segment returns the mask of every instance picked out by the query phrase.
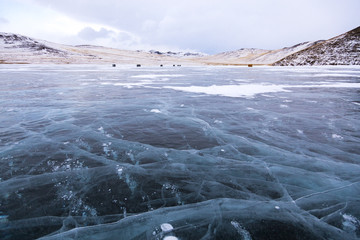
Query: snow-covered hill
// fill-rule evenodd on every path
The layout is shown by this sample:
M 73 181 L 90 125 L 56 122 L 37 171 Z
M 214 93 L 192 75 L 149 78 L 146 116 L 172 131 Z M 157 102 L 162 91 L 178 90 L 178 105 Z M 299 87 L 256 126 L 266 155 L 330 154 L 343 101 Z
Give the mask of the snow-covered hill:
M 60 58 L 64 58 L 68 57 L 69 53 L 65 51 L 54 48 L 49 46 L 43 41 L 36 40 L 28 37 L 16 34 L 4 33 L 0 33 L 0 63 L 27 63 L 29 60 L 34 59 Z
M 250 63 L 255 59 L 258 57 L 268 53 L 272 51 L 262 49 L 250 48 L 242 48 L 238 50 L 225 52 L 209 56 L 207 56 L 202 59 L 203 61 L 211 64 L 212 63 L 236 64 L 246 64 Z
M 258 57 L 254 59 L 253 63 L 258 64 L 262 63 L 265 64 L 271 64 L 285 57 L 302 50 L 310 47 L 322 41 L 318 41 L 316 42 L 306 42 L 298 44 L 297 44 L 293 46 L 271 51 L 268 53 Z
M 328 40 L 320 42 L 312 46 L 297 52 L 278 61 L 273 64 L 278 66 L 315 65 L 360 65 L 360 27 L 359 27 L 346 33 Z
M 154 50 L 148 51 L 137 51 L 123 50 L 105 47 L 88 45 L 82 45 L 74 46 L 59 44 L 31 38 L 17 34 L 5 33 L 0 33 L 0 63 L 30 63 L 35 64 L 50 63 L 71 64 L 75 63 L 102 64 L 114 63 L 121 64 L 164 65 L 245 65 L 249 64 L 262 65 L 360 65 L 360 27 L 334 38 L 324 41 L 306 42 L 276 50 L 269 50 L 250 48 L 243 48 L 239 50 L 210 55 L 194 52 L 162 52 Z
M 269 65 L 287 56 L 307 48 L 312 46 L 318 42 L 304 42 L 290 47 L 286 47 L 281 49 L 275 50 L 268 50 L 252 48 L 243 48 L 238 50 L 221 53 L 203 58 L 204 62 L 211 63 L 236 64 L 244 64 L 244 65 L 248 64 Z
M 88 45 L 82 45 L 74 46 L 59 44 L 31 38 L 17 34 L 7 33 L 0 33 L 0 63 L 20 63 L 39 64 L 48 63 L 71 64 L 81 64 L 85 63 L 92 64 L 105 64 L 109 63 L 126 64 L 157 65 L 188 65 L 201 64 L 201 63 L 193 61 L 193 58 L 197 58 L 205 54 L 185 52 L 187 53 L 174 53 L 172 52 L 162 53 L 158 51 L 137 51 L 123 50 L 105 47 Z
M 197 52 L 175 52 L 171 51 L 163 52 L 155 50 L 150 50 L 149 53 L 154 54 L 166 56 L 179 57 L 201 57 L 206 56 L 208 55 L 203 53 Z

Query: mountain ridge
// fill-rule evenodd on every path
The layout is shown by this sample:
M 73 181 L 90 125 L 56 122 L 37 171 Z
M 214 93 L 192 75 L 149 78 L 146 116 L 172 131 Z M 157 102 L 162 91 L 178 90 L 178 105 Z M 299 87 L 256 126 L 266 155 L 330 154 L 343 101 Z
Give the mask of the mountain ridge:
M 360 65 L 360 26 L 345 33 L 327 40 L 300 43 L 293 46 L 274 50 L 270 50 L 253 48 L 243 48 L 233 51 L 224 52 L 212 55 L 194 52 L 176 52 L 168 51 L 164 52 L 153 50 L 147 51 L 139 50 L 133 51 L 93 45 L 65 45 L 32 38 L 18 34 L 8 33 L 0 33 L 0 63 L 7 63 L 11 64 L 16 63 L 43 64 L 51 63 L 56 64 L 105 64 L 109 63 L 128 64 L 159 65 L 236 65 L 262 65 L 285 66 L 310 65 Z

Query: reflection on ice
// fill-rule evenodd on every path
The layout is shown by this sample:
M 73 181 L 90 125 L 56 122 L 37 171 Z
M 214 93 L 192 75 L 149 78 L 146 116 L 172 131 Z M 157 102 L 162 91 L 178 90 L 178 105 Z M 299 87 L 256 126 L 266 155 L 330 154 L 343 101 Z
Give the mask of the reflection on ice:
M 187 67 L 168 70 L 145 68 L 125 68 L 108 70 L 104 67 L 68 66 L 28 66 L 29 72 L 12 66 L 0 66 L 0 239 L 183 239 L 358 239 L 360 235 L 360 153 L 359 91 L 360 69 L 348 67 L 284 68 Z M 311 75 L 324 74 L 314 78 L 305 76 L 304 72 Z M 334 74 L 352 74 L 331 77 Z

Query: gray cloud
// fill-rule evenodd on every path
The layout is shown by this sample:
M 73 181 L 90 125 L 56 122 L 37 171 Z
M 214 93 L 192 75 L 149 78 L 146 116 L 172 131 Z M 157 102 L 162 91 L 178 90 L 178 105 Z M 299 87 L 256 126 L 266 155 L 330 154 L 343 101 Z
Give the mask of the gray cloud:
M 255 0 L 251 1 L 235 0 L 154 0 L 150 1 L 146 0 L 109 0 L 95 1 L 79 0 L 75 1 L 71 0 L 54 1 L 40 0 L 31 0 L 34 2 L 54 9 L 71 17 L 82 21 L 101 24 L 132 33 L 140 37 L 142 42 L 155 45 L 165 45 L 183 48 L 191 48 L 210 53 L 246 47 L 274 49 L 310 40 L 326 39 L 349 30 L 360 25 L 358 18 L 358 11 L 360 7 L 360 1 L 356 0 L 304 0 L 300 1 L 278 0 Z M 86 29 L 83 37 L 96 37 L 107 32 L 95 33 L 88 29 Z
M 79 37 L 86 40 L 94 40 L 100 38 L 104 38 L 111 37 L 109 36 L 115 32 L 108 30 L 104 28 L 102 28 L 98 31 L 97 31 L 90 27 L 85 27 L 87 28 L 82 29 L 78 34 Z
M 138 38 L 130 33 L 124 31 L 120 31 L 110 30 L 103 27 L 98 31 L 93 28 L 88 26 L 84 28 L 79 32 L 78 32 L 77 36 L 70 37 L 69 41 L 71 42 L 71 39 L 78 44 L 82 44 L 101 45 L 111 47 L 119 48 L 134 49 L 138 49 L 141 43 Z

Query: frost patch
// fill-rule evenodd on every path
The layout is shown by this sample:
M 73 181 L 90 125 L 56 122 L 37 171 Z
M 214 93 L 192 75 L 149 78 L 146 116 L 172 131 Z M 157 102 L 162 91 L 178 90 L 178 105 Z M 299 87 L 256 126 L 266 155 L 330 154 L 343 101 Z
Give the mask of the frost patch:
M 246 240 L 252 240 L 250 233 L 236 221 L 231 221 L 231 224 L 236 230 L 241 237 L 241 239 Z
M 344 231 L 351 233 L 355 233 L 358 228 L 360 228 L 360 221 L 355 217 L 351 215 L 347 214 L 343 214 L 342 216 L 343 218 L 342 227 Z
M 105 136 L 109 138 L 113 136 L 112 135 L 107 133 L 101 125 L 97 130 L 101 133 L 105 135 Z
M 4 224 L 8 222 L 8 215 L 0 215 L 0 224 Z
M 336 140 L 343 140 L 343 137 L 337 134 L 332 134 L 332 138 Z

